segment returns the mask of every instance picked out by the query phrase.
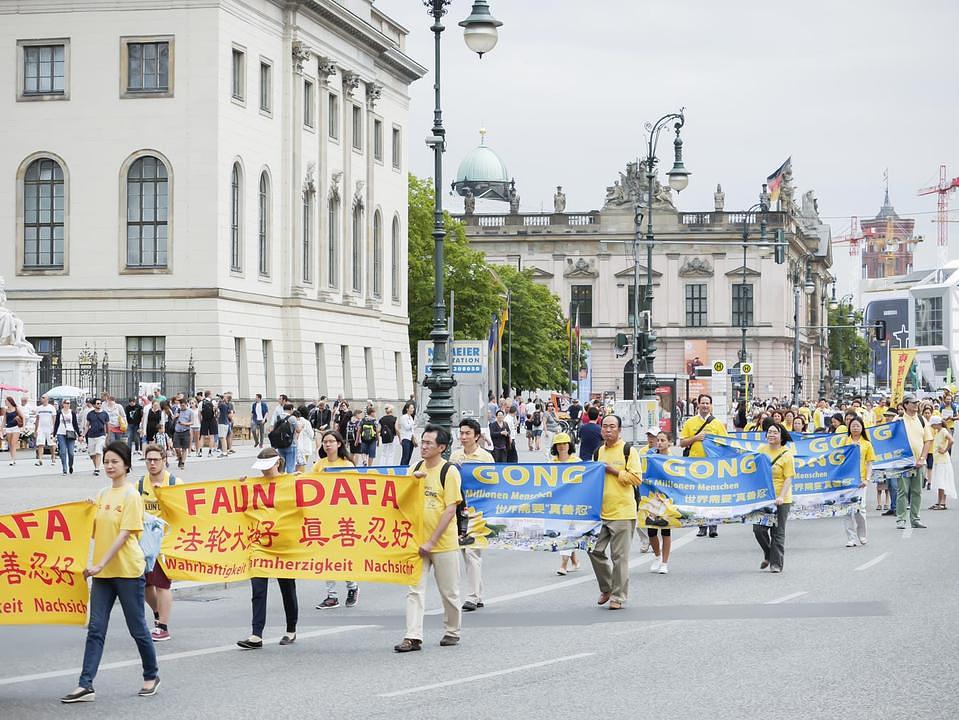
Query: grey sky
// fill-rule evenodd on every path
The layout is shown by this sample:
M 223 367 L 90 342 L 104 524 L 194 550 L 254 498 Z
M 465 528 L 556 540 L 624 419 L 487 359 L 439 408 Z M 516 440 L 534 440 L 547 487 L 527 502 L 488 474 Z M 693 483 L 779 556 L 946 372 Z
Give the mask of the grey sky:
M 882 172 L 888 166 L 892 201 L 898 212 L 917 217 L 917 232 L 928 238 L 917 253 L 916 267 L 933 267 L 936 256 L 935 196 L 917 197 L 917 188 L 937 183 L 939 163 L 947 163 L 950 177 L 959 175 L 959 98 L 954 43 L 959 21 L 959 3 L 954 0 L 811 0 L 801 3 L 695 0 L 576 2 L 569 0 L 490 0 L 492 13 L 503 22 L 497 47 L 480 60 L 466 48 L 458 22 L 468 16 L 472 0 L 454 0 L 446 17 L 443 44 L 443 102 L 448 141 L 444 170 L 447 189 L 463 156 L 479 142 L 478 128 L 487 128 L 487 144 L 499 154 L 517 183 L 524 211 L 551 209 L 554 186 L 563 184 L 570 212 L 600 208 L 606 191 L 627 161 L 643 154 L 644 124 L 685 105 L 687 121 L 683 134 L 686 167 L 694 174 L 677 202 L 681 210 L 710 210 L 716 182 L 722 182 L 728 210 L 754 204 L 764 178 L 790 154 L 799 191 L 814 189 L 836 239 L 848 229 L 850 215 L 873 217 L 883 198 Z M 423 142 L 432 123 L 433 65 L 431 23 L 421 0 L 377 0 L 376 5 L 410 29 L 406 51 L 431 71 L 412 87 L 413 104 L 408 135 L 411 171 L 420 176 L 432 175 L 432 156 Z M 844 245 L 833 248 L 838 273 L 849 291 L 858 272 Z M 664 133 L 659 152 L 662 164 L 671 165 L 671 139 Z M 949 257 L 959 257 L 959 225 L 951 225 Z M 449 198 L 451 210 L 462 209 L 461 198 Z M 952 204 L 959 211 L 959 192 Z

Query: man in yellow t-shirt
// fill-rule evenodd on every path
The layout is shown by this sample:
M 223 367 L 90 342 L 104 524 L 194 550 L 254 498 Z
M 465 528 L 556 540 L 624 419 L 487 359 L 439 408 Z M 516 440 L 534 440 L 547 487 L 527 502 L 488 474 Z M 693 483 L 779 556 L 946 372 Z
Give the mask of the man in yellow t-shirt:
M 627 455 L 624 441 L 620 439 L 621 429 L 621 419 L 614 414 L 603 418 L 601 429 L 604 442 L 597 451 L 597 461 L 605 465 L 604 489 L 601 510 L 602 527 L 594 547 L 589 556 L 601 592 L 597 604 L 602 605 L 609 602 L 609 610 L 621 609 L 627 599 L 629 580 L 629 552 L 636 526 L 637 514 L 634 488 L 641 483 L 640 455 L 636 449 L 630 448 Z M 605 554 L 608 547 L 611 555 Z
M 920 510 L 922 486 L 924 479 L 926 456 L 931 450 L 933 438 L 932 428 L 918 415 L 918 400 L 914 394 L 908 392 L 903 398 L 904 415 L 900 419 L 905 425 L 909 442 L 914 458 L 914 466 L 909 468 L 909 471 L 900 476 L 896 504 L 897 518 L 896 529 L 905 529 L 908 512 L 911 527 L 916 528 L 926 528 L 920 521 Z
M 478 421 L 474 418 L 463 418 L 460 422 L 459 427 L 460 439 L 462 447 L 451 454 L 450 462 L 459 467 L 466 463 L 493 463 L 494 459 L 490 452 L 479 446 L 482 431 Z M 471 612 L 483 607 L 482 555 L 480 550 L 466 545 L 462 550 L 466 572 L 466 596 L 462 607 L 462 611 Z
M 422 646 L 426 588 L 431 567 L 444 605 L 444 633 L 440 646 L 453 646 L 459 643 L 462 611 L 459 602 L 459 558 L 455 551 L 459 549 L 455 518 L 457 506 L 462 500 L 460 474 L 456 466 L 444 460 L 443 454 L 452 442 L 449 432 L 440 426 L 428 424 L 423 432 L 420 443 L 422 461 L 414 472 L 414 476 L 423 480 L 424 502 L 422 541 L 418 552 L 422 560 L 421 582 L 408 588 L 406 607 L 406 633 L 402 642 L 393 647 L 399 653 L 422 650 Z
M 712 399 L 710 395 L 703 393 L 697 399 L 697 414 L 686 420 L 681 429 L 679 443 L 680 447 L 684 448 L 684 455 L 690 457 L 707 457 L 702 442 L 707 434 L 726 436 L 728 435 L 725 425 L 712 415 Z M 697 537 L 706 537 L 708 529 L 709 537 L 716 538 L 718 534 L 717 525 L 699 526 Z

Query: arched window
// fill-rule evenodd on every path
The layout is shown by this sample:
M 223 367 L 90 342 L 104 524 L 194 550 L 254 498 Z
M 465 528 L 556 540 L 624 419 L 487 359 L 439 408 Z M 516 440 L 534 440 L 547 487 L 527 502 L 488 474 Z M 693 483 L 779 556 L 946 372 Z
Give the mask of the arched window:
M 126 182 L 127 216 L 127 266 L 141 268 L 165 268 L 168 264 L 168 215 L 169 183 L 168 170 L 162 159 L 147 155 L 137 159 L 128 168 Z
M 312 270 L 313 258 L 312 254 L 313 234 L 313 224 L 314 192 L 308 191 L 303 194 L 302 243 L 303 282 L 306 284 L 312 283 Z
M 363 232 L 363 210 L 362 205 L 357 204 L 353 211 L 352 234 L 352 288 L 354 292 L 360 292 L 362 289 L 362 254 Z
M 339 201 L 337 197 L 331 197 L 328 204 L 328 281 L 329 287 L 333 288 L 337 287 L 338 269 L 338 261 L 339 211 Z
M 400 276 L 400 222 L 398 216 L 394 216 L 392 224 L 391 241 L 391 283 L 392 301 L 400 302 L 401 285 Z
M 258 265 L 260 275 L 269 276 L 269 247 L 270 215 L 270 185 L 268 173 L 264 170 L 261 174 L 259 182 L 258 203 Z
M 382 224 L 381 214 L 378 209 L 374 214 L 373 225 L 373 233 L 372 290 L 374 298 L 380 298 L 382 294 Z
M 63 169 L 57 161 L 51 158 L 39 158 L 30 163 L 23 178 L 23 264 L 25 268 L 38 269 L 57 269 L 64 267 L 64 248 L 65 190 Z
M 234 163 L 231 174 L 231 222 L 230 239 L 231 243 L 230 268 L 232 272 L 242 272 L 241 249 L 241 238 L 242 190 L 241 186 L 242 174 L 239 163 Z

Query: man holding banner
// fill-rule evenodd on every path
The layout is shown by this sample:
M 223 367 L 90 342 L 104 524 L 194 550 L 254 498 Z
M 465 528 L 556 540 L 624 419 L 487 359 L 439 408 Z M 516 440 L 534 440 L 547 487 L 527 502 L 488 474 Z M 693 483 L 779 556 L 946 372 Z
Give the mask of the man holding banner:
M 724 436 L 728 435 L 725 425 L 712 415 L 712 399 L 710 395 L 703 393 L 697 399 L 697 414 L 683 424 L 680 435 L 679 444 L 684 450 L 683 455 L 687 457 L 706 457 L 703 441 L 707 435 L 717 435 Z M 710 539 L 718 536 L 717 525 L 699 526 L 697 537 L 703 537 L 707 535 L 707 528 Z
M 920 521 L 920 512 L 922 485 L 924 480 L 925 458 L 931 450 L 933 438 L 932 430 L 918 414 L 918 400 L 914 394 L 908 393 L 903 398 L 904 415 L 901 419 L 905 426 L 910 446 L 914 455 L 915 465 L 899 478 L 898 494 L 896 503 L 897 515 L 896 529 L 905 529 L 907 512 L 912 528 L 926 528 Z

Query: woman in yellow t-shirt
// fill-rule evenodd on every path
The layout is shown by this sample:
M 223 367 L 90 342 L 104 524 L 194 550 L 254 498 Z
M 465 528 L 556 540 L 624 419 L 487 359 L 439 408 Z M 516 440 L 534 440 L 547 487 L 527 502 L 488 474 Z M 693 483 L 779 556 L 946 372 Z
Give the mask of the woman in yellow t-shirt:
M 932 452 L 934 458 L 931 485 L 932 489 L 937 491 L 937 502 L 929 509 L 936 510 L 946 510 L 946 496 L 956 500 L 957 496 L 953 469 L 949 452 L 953 446 L 954 438 L 944 426 L 944 419 L 937 414 L 931 420 L 934 437 Z
M 131 468 L 131 451 L 126 443 L 115 441 L 106 446 L 103 455 L 103 469 L 112 482 L 111 487 L 101 490 L 93 502 L 97 507 L 93 535 L 93 564 L 83 571 L 84 578 L 93 577 L 90 598 L 90 616 L 82 669 L 77 688 L 59 700 L 64 703 L 89 702 L 95 699 L 93 684 L 102 656 L 109 618 L 115 602 L 119 599 L 127 626 L 138 647 L 143 669 L 143 684 L 138 694 L 142 696 L 153 696 L 157 691 L 160 681 L 154 644 L 147 626 L 144 609 L 145 582 L 144 578 L 145 564 L 144 555 L 138 541 L 143 528 L 143 507 L 138 491 L 127 479 Z
M 765 555 L 759 569 L 769 568 L 772 573 L 779 573 L 783 569 L 785 530 L 786 523 L 792 501 L 791 486 L 796 473 L 792 451 L 784 447 L 784 443 L 792 440 L 789 434 L 778 422 L 768 426 L 766 443 L 757 449 L 767 456 L 772 464 L 772 477 L 775 494 L 776 516 L 777 524 L 773 527 L 761 525 L 753 525 L 754 534 Z
M 864 511 L 868 486 L 871 481 L 872 465 L 876 458 L 874 449 L 866 434 L 864 422 L 860 417 L 854 417 L 848 421 L 849 434 L 840 445 L 858 445 L 860 449 L 861 498 L 854 511 L 844 517 L 844 521 L 847 537 L 846 547 L 855 547 L 857 537 L 861 546 L 867 543 L 866 531 L 867 527 Z
M 651 547 L 655 557 L 650 567 L 650 573 L 668 574 L 668 565 L 671 549 L 671 529 L 647 527 Z M 669 455 L 671 443 L 668 435 L 664 432 L 659 432 L 656 436 L 653 454 Z M 662 543 L 660 547 L 660 534 L 662 538 Z
M 580 458 L 575 453 L 571 453 L 571 438 L 568 433 L 561 432 L 554 435 L 550 452 L 550 462 L 573 463 L 580 462 Z M 577 559 L 575 550 L 565 549 L 561 551 L 561 566 L 556 575 L 564 576 L 570 571 L 575 571 L 579 569 L 580 565 Z M 568 568 L 571 563 L 572 567 Z

